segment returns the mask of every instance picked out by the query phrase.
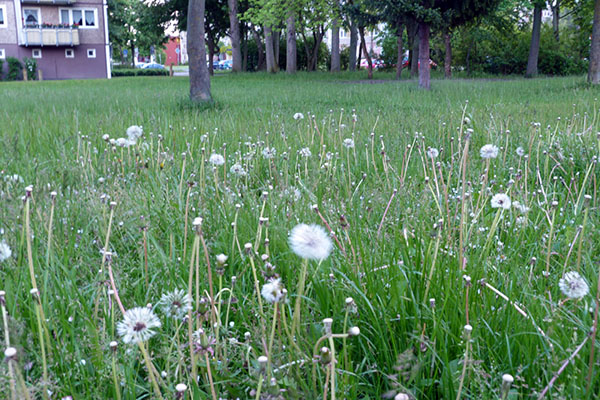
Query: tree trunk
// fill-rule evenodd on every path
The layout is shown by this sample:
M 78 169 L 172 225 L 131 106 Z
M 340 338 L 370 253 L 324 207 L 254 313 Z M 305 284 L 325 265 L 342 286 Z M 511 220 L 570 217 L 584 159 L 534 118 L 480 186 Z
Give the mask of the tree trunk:
M 356 25 L 350 20 L 350 35 L 349 58 L 349 64 L 348 68 L 350 72 L 356 70 L 357 58 L 357 50 L 358 34 Z
M 240 37 L 240 26 L 238 16 L 238 0 L 228 0 L 229 13 L 230 29 L 230 35 L 232 51 L 232 72 L 241 72 L 242 70 L 241 40 Z
M 424 22 L 419 22 L 419 66 L 418 70 L 419 74 L 419 87 L 426 89 L 430 89 L 430 64 L 429 66 L 430 52 L 429 37 L 430 29 L 429 24 Z
M 371 57 L 368 51 L 367 50 L 365 39 L 364 31 L 364 27 L 361 26 L 359 29 L 361 44 L 362 51 L 365 53 L 368 66 L 367 65 L 368 75 L 368 79 L 372 79 L 373 77 L 373 69 Z
M 412 56 L 410 62 L 411 74 L 411 78 L 416 77 L 418 74 L 419 48 L 419 37 L 418 28 L 417 30 L 417 34 L 413 35 L 412 52 Z
M 540 36 L 541 20 L 542 10 L 542 6 L 536 4 L 534 8 L 533 21 L 532 34 L 529 54 L 526 72 L 525 77 L 535 77 L 538 73 L 538 60 L 539 56 Z
M 318 56 L 321 43 L 324 35 L 324 31 L 322 27 L 318 27 L 313 30 L 314 47 L 313 48 L 312 55 L 309 62 L 309 71 L 316 71 L 318 60 Z
M 290 12 L 286 22 L 286 33 L 287 37 L 286 44 L 286 73 L 295 73 L 297 70 L 297 47 L 295 25 L 295 16 L 293 12 Z
M 257 45 L 258 58 L 257 63 L 257 69 L 258 71 L 266 69 L 265 68 L 265 58 L 264 49 L 261 36 L 259 34 L 255 27 L 252 27 L 252 33 L 255 41 Z
M 362 43 L 359 43 L 358 48 L 358 57 L 356 61 L 355 69 L 360 70 L 361 68 L 362 53 L 363 49 Z
M 402 36 L 404 33 L 404 24 L 399 21 L 396 27 L 396 39 L 398 46 L 398 52 L 396 62 L 396 79 L 400 79 L 402 76 L 402 68 L 404 68 L 404 52 L 402 40 Z
M 209 56 L 208 54 L 209 61 L 208 65 L 209 75 L 212 76 L 214 75 L 214 68 L 213 64 L 214 60 L 214 47 L 211 43 L 211 41 L 209 38 L 208 43 L 209 43 L 208 46 L 207 45 Z
M 276 67 L 274 55 L 273 36 L 271 27 L 264 25 L 265 40 L 265 44 L 266 64 L 267 72 L 272 73 L 276 73 Z
M 403 37 L 404 25 L 399 22 L 397 28 L 397 44 L 398 48 L 397 55 L 396 78 L 397 79 L 401 79 L 401 75 L 402 73 L 404 56 L 403 47 Z
M 205 0 L 189 0 L 188 7 L 188 19 L 187 23 L 188 41 L 189 70 L 190 86 L 190 99 L 194 102 L 205 102 L 211 100 L 210 87 L 210 78 L 207 67 L 204 25 L 205 5 Z
M 596 0 L 595 2 L 593 22 L 590 56 L 588 76 L 588 82 L 595 85 L 600 83 L 600 0 Z
M 451 36 L 448 30 L 447 29 L 444 33 L 445 52 L 444 67 L 445 78 L 451 78 L 452 74 L 451 68 L 452 60 Z
M 339 40 L 340 42 L 339 33 L 340 29 L 339 28 L 339 23 L 337 19 L 334 19 L 332 23 L 332 28 L 331 57 L 331 72 L 340 72 L 340 47 Z
M 560 38 L 559 30 L 560 14 L 560 0 L 555 0 L 555 1 L 554 5 L 551 5 L 552 15 L 552 23 L 554 36 L 556 41 L 559 42 Z
M 280 47 L 280 35 L 281 35 L 280 31 L 275 30 L 277 31 L 272 32 L 273 38 L 274 56 L 275 64 L 277 71 L 279 71 Z
M 247 32 L 244 28 L 242 36 L 243 40 L 242 49 L 242 71 L 247 71 L 248 48 L 248 43 Z

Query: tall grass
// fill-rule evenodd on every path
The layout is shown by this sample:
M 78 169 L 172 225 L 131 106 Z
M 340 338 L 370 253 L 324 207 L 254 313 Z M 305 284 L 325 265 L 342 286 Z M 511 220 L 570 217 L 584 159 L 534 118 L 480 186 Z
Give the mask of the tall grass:
M 417 90 L 413 83 L 380 76 L 384 83 L 362 83 L 362 74 L 298 74 L 294 76 L 232 75 L 214 77 L 215 107 L 199 110 L 186 103 L 187 79 L 123 78 L 107 81 L 34 82 L 3 84 L 0 105 L 2 140 L 0 190 L 0 239 L 11 247 L 13 256 L 0 263 L 0 290 L 4 290 L 10 342 L 18 356 L 0 367 L 0 393 L 18 392 L 24 397 L 20 374 L 31 398 L 142 398 L 160 395 L 166 398 L 308 398 L 373 399 L 404 394 L 412 398 L 529 398 L 545 391 L 566 398 L 594 398 L 599 389 L 597 360 L 592 354 L 598 280 L 598 133 L 597 90 L 587 87 L 582 78 L 494 81 L 478 80 L 434 81 L 431 93 Z M 290 250 L 287 234 L 300 222 L 330 227 L 335 250 L 325 261 L 308 263 L 302 302 L 295 301 L 304 261 Z M 136 347 L 122 343 L 115 327 L 122 318 L 114 288 L 125 309 L 150 306 L 163 323 L 154 337 Z M 193 300 L 187 320 L 168 318 L 158 303 L 164 293 L 182 288 Z M 580 271 L 591 292 L 579 300 L 566 298 L 558 286 L 564 272 Z M 287 290 L 286 301 L 276 306 L 262 303 L 256 288 L 277 276 Z M 143 125 L 144 135 L 133 147 L 117 147 L 101 137 L 123 138 L 128 125 Z M 491 198 L 503 192 L 521 207 L 492 209 Z M 29 241 L 39 296 L 32 300 L 27 249 Z M 498 146 L 498 157 L 484 161 L 478 150 L 486 143 Z M 213 165 L 208 161 L 212 154 L 224 155 L 225 165 Z M 511 387 L 502 391 L 504 373 L 514 377 Z M 229 169 L 237 162 L 248 174 L 239 176 Z M 34 185 L 30 200 L 22 202 L 26 185 Z M 293 321 L 295 304 L 301 304 L 300 321 Z M 276 149 L 273 159 L 263 156 L 264 149 Z M 225 266 L 215 258 L 222 253 L 228 256 Z M 175 385 L 185 383 L 185 392 L 176 392 Z M 356 325 L 361 335 L 346 335 Z M 7 178 L 17 173 L 24 181 Z

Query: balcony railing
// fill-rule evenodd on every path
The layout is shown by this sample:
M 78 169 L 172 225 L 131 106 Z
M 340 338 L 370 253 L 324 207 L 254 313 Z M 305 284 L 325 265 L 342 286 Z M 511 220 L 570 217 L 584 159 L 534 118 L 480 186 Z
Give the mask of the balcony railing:
M 79 37 L 79 32 L 77 28 L 69 27 L 24 27 L 22 31 L 23 34 L 21 44 L 25 46 L 75 46 L 80 44 Z
M 32 4 L 51 5 L 55 4 L 58 5 L 68 5 L 72 4 L 76 2 L 76 0 L 21 0 L 22 5 L 23 4 Z

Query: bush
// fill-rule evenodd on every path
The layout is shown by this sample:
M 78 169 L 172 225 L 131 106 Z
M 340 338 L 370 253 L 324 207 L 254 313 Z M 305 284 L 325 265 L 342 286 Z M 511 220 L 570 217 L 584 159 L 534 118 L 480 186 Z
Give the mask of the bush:
M 31 58 L 24 58 L 23 61 L 24 66 L 27 73 L 27 78 L 30 80 L 36 80 L 37 78 L 37 63 L 35 59 Z
M 16 58 L 12 57 L 7 57 L 6 61 L 8 65 L 8 69 L 7 80 L 10 81 L 15 81 L 21 79 L 22 79 L 22 71 L 23 67 L 20 61 Z
M 112 77 L 122 77 L 143 76 L 169 76 L 169 70 L 153 69 L 136 69 L 116 68 L 118 69 L 113 69 L 112 73 Z
M 2 59 L 0 59 L 0 81 L 2 81 L 3 71 L 3 63 L 4 63 Z

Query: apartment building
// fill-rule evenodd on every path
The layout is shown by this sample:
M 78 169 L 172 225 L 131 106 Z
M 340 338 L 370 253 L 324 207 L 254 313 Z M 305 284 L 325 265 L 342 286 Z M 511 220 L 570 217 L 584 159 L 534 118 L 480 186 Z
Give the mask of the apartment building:
M 71 79 L 110 78 L 110 55 L 107 18 L 107 0 L 0 0 L 0 59 L 15 57 L 21 61 L 25 58 L 32 58 L 36 60 L 38 69 L 42 72 L 43 79 Z M 8 66 L 4 63 L 5 71 Z

